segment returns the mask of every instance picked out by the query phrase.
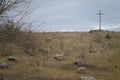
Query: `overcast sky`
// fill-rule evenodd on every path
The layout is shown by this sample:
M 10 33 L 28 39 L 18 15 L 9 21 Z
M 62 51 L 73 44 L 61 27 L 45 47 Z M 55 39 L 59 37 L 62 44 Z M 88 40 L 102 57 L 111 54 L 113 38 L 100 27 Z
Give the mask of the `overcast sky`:
M 41 27 L 37 28 L 37 31 L 89 31 L 91 29 L 97 29 L 99 28 L 99 24 L 98 22 L 99 18 L 98 15 L 96 15 L 99 11 L 100 9 L 103 14 L 104 12 L 104 15 L 102 17 L 102 29 L 109 30 L 120 31 L 120 0 L 34 0 L 34 2 L 32 6 L 34 6 L 39 7 L 30 15 L 32 16 L 28 19 L 31 20 L 35 21 L 37 22 L 33 24 L 34 27 L 39 25 L 42 24 Z

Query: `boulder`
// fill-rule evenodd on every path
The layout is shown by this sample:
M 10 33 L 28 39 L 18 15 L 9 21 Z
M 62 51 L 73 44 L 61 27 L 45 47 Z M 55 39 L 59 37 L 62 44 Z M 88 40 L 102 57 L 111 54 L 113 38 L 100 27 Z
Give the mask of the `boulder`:
M 86 66 L 86 61 L 85 60 L 79 60 L 81 61 L 76 61 L 72 64 L 76 65 L 81 66 Z
M 5 62 L 1 62 L 0 64 L 0 68 L 8 68 L 8 64 Z
M 48 53 L 48 51 L 44 48 L 39 48 L 38 51 L 44 54 L 44 53 Z
M 86 73 L 86 68 L 85 67 L 81 67 L 77 69 L 77 73 Z
M 49 37 L 45 39 L 46 41 L 50 42 L 52 39 L 52 37 Z
M 82 76 L 80 76 L 80 80 L 96 80 L 94 77 Z
M 7 60 L 12 61 L 17 61 L 17 58 L 13 56 L 9 56 L 8 55 Z
M 54 55 L 54 59 L 58 60 L 59 61 L 64 60 L 64 56 L 62 55 Z

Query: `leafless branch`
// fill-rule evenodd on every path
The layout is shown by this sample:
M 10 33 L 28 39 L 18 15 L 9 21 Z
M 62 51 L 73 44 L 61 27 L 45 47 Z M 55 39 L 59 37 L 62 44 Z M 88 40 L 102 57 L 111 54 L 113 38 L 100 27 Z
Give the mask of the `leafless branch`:
M 26 0 L 0 0 L 0 15 L 1 15 L 6 12 L 12 9 L 13 9 L 19 4 L 25 1 Z

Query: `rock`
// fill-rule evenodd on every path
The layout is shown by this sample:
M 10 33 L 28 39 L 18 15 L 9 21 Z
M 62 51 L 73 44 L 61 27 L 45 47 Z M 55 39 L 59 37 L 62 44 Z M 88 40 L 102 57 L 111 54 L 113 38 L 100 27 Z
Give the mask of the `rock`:
M 76 61 L 72 63 L 75 65 L 78 65 L 78 61 Z
M 38 51 L 45 56 L 48 56 L 48 52 L 47 49 L 43 48 L 39 48 Z
M 39 48 L 38 51 L 44 54 L 44 53 L 48 53 L 48 51 L 44 48 Z
M 63 36 L 61 32 L 58 36 L 59 39 L 63 39 Z
M 95 51 L 91 50 L 89 50 L 89 53 L 97 53 Z
M 53 39 L 50 37 L 46 38 L 45 40 L 49 42 L 50 41 Z
M 58 36 L 59 39 L 63 39 L 63 36 L 61 35 Z
M 75 58 L 79 58 L 80 56 L 80 54 L 74 54 L 73 58 L 74 57 Z
M 79 60 L 81 61 L 76 61 L 72 64 L 76 65 L 81 66 L 86 66 L 86 61 L 85 60 Z
M 63 36 L 59 36 L 60 39 L 63 39 Z
M 0 64 L 0 68 L 8 68 L 8 64 L 5 62 L 1 62 Z
M 3 76 L 4 75 L 0 74 L 0 80 L 4 80 Z
M 85 73 L 86 72 L 86 68 L 85 67 L 82 67 L 78 68 L 77 72 L 80 73 Z
M 17 58 L 13 56 L 9 56 L 8 55 L 7 60 L 12 61 L 17 61 Z
M 54 59 L 58 60 L 59 61 L 64 60 L 64 56 L 62 55 L 54 55 Z
M 80 76 L 80 80 L 96 80 L 94 77 L 82 76 Z

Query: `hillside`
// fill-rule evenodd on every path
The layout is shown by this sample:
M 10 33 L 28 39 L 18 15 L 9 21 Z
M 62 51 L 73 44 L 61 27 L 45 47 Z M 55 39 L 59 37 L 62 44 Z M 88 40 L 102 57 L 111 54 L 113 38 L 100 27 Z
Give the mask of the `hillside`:
M 89 76 L 93 76 L 98 80 L 120 80 L 120 32 L 44 32 L 39 33 L 35 32 L 37 33 L 31 33 L 34 37 L 35 38 L 34 42 L 35 46 L 34 53 L 31 49 L 27 54 L 23 51 L 23 49 L 17 45 L 13 44 L 8 45 L 12 47 L 13 53 L 9 55 L 15 56 L 18 60 L 18 61 L 13 62 L 6 60 L 6 56 L 0 56 L 0 62 L 6 61 L 9 65 L 8 68 L 4 69 L 0 69 L 0 74 L 3 74 L 4 78 L 4 80 L 79 80 L 80 76 L 83 75 Z M 80 67 L 78 66 L 73 64 L 74 61 L 77 61 L 82 59 L 82 57 L 84 57 L 86 61 L 87 65 L 87 67 L 86 65 L 87 70 L 85 74 L 75 72 Z M 54 59 L 53 56 L 57 54 L 62 55 L 63 55 L 65 59 L 66 60 L 59 61 Z

